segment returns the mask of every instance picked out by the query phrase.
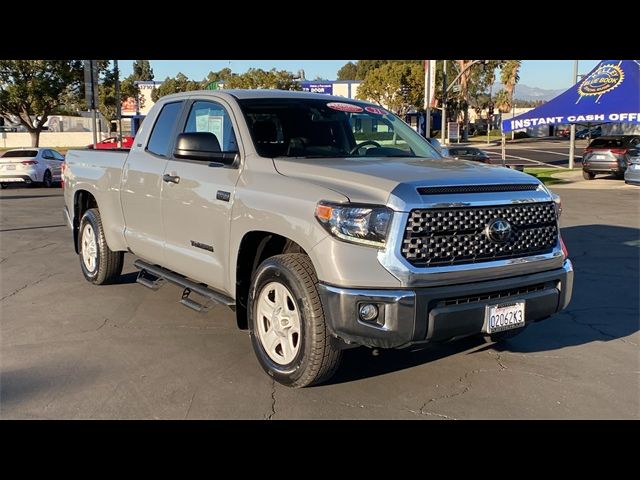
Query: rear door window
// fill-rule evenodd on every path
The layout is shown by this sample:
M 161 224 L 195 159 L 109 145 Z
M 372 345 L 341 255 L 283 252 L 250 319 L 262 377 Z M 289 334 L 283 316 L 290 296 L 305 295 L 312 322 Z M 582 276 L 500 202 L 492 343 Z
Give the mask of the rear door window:
M 158 117 L 151 133 L 149 141 L 147 146 L 147 150 L 152 153 L 164 157 L 168 157 L 170 145 L 174 139 L 174 133 L 177 120 L 181 112 L 182 106 L 182 102 L 175 102 L 164 105 Z

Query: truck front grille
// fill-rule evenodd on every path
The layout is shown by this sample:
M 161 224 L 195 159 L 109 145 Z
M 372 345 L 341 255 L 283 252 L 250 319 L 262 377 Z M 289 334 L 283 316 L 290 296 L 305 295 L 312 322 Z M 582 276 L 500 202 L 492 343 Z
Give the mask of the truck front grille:
M 416 209 L 411 211 L 406 227 L 402 247 L 402 254 L 413 266 L 422 267 L 458 265 L 529 256 L 539 254 L 550 253 L 556 244 L 558 235 L 556 213 L 554 202 L 524 204 L 436 209 Z M 488 224 L 495 219 L 507 220 L 511 227 L 511 236 L 506 242 L 496 242 L 490 239 L 486 232 Z

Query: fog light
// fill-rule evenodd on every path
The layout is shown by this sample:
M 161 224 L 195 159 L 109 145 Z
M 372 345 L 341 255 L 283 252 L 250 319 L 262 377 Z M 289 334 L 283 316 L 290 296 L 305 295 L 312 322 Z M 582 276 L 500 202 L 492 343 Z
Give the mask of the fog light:
M 362 304 L 359 309 L 359 316 L 360 320 L 370 322 L 375 320 L 378 316 L 378 307 L 374 304 Z

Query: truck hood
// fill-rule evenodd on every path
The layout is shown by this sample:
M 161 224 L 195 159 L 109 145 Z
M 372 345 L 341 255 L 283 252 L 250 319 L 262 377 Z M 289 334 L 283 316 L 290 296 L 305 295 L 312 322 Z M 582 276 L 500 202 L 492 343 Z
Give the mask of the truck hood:
M 522 183 L 540 183 L 534 177 L 517 171 L 499 166 L 486 165 L 482 163 L 444 158 L 433 159 L 413 158 L 314 158 L 310 159 L 281 157 L 273 159 L 275 167 L 280 174 L 310 182 L 341 193 L 348 197 L 351 202 L 386 204 L 390 194 L 401 184 L 420 186 L 443 186 Z

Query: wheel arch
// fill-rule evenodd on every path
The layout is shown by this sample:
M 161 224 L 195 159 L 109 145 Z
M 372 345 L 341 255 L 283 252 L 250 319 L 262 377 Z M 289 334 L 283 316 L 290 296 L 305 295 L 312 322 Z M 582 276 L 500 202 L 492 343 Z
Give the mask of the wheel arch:
M 250 231 L 245 233 L 241 241 L 235 261 L 236 307 L 236 317 L 238 328 L 243 329 L 248 329 L 247 312 L 247 300 L 252 277 L 257 267 L 266 259 L 273 256 L 286 253 L 307 253 L 303 247 L 295 241 L 285 236 L 270 231 Z
M 96 198 L 90 191 L 80 189 L 76 191 L 74 195 L 73 206 L 73 228 L 74 246 L 76 254 L 79 254 L 78 241 L 78 232 L 80 225 L 80 221 L 87 210 L 91 208 L 98 208 L 98 204 Z

